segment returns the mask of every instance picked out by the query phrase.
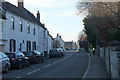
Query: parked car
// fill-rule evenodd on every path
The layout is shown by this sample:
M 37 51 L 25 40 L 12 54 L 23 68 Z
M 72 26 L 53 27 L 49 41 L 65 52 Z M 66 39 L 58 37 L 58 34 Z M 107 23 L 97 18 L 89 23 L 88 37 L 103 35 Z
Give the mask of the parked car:
M 29 66 L 30 65 L 29 58 L 25 56 L 22 52 L 17 52 L 19 53 L 4 53 L 10 58 L 11 68 L 17 68 L 21 69 L 23 67 Z
M 29 57 L 31 63 L 37 63 L 37 64 L 41 62 L 43 63 L 44 61 L 44 57 L 42 53 L 38 51 L 27 51 L 23 52 L 24 55 L 28 57 Z
M 3 71 L 7 73 L 9 71 L 10 67 L 10 59 L 7 57 L 8 56 L 4 54 L 6 53 L 0 52 L 0 67 L 1 73 Z
M 56 49 L 61 53 L 61 56 L 64 56 L 63 49 L 61 48 Z
M 61 56 L 61 52 L 60 52 L 57 50 L 50 50 L 49 54 L 49 58 L 56 57 L 60 57 Z
M 68 48 L 66 48 L 66 50 L 71 50 Z

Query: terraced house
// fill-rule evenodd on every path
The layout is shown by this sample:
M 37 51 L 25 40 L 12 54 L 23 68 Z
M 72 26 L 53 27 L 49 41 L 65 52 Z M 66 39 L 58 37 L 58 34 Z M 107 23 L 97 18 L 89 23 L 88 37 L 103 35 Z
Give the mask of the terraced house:
M 0 38 L 0 51 L 5 52 L 14 52 L 25 51 L 38 50 L 42 53 L 46 52 L 44 51 L 48 52 L 47 49 L 48 43 L 47 45 L 48 41 L 47 39 L 48 31 L 45 27 L 40 21 L 40 14 L 38 10 L 37 14 L 37 18 L 29 11 L 28 10 L 24 8 L 24 4 L 23 0 L 18 0 L 18 6 L 16 6 L 8 2 L 2 2 L 2 7 L 1 5 L 0 9 L 4 12 L 5 18 L 2 18 L 1 16 L 1 34 L 2 36 Z

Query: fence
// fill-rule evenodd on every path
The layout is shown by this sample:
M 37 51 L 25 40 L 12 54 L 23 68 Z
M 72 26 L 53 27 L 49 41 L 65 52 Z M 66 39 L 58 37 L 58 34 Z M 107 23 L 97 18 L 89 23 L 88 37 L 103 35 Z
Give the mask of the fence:
M 100 57 L 104 60 L 106 67 L 107 70 L 111 78 L 120 78 L 120 51 L 116 51 L 115 48 L 117 47 L 113 47 L 109 46 L 110 47 L 100 48 Z

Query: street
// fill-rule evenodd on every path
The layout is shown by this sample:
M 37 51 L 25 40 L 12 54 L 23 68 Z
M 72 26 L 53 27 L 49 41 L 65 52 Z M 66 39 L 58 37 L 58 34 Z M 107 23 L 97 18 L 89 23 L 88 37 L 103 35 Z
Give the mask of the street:
M 88 65 L 89 59 L 89 58 L 88 54 L 84 53 L 80 53 L 71 51 L 70 52 L 66 52 L 64 53 L 65 55 L 64 57 L 56 58 L 49 58 L 45 59 L 45 62 L 43 63 L 37 64 L 33 64 L 29 66 L 31 67 L 28 67 L 21 69 L 10 70 L 8 73 L 3 73 L 3 76 L 1 77 L 6 78 L 11 78 L 15 79 L 22 78 L 82 78 L 84 75 Z

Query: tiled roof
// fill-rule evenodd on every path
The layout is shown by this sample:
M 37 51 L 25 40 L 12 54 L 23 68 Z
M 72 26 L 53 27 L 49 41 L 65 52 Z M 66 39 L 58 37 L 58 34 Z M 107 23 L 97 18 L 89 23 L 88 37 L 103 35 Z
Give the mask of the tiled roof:
M 6 13 L 2 8 L 1 6 L 0 9 L 0 18 L 5 19 L 6 19 Z
M 40 21 L 30 12 L 26 9 L 24 8 L 19 8 L 12 4 L 8 2 L 2 2 L 2 8 L 6 11 L 8 11 L 16 15 L 28 20 L 31 22 L 35 23 L 33 24 L 38 24 L 39 25 L 45 29 L 46 29 Z

